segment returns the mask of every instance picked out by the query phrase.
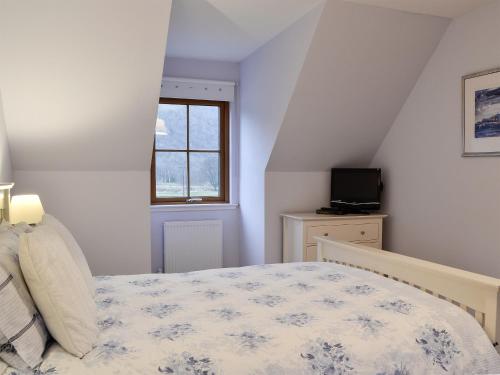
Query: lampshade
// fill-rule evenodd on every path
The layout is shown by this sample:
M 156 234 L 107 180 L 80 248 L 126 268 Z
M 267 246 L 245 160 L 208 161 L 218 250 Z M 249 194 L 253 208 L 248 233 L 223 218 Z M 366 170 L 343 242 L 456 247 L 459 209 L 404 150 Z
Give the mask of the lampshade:
M 38 195 L 18 195 L 12 197 L 10 211 L 10 224 L 16 224 L 21 222 L 25 222 L 29 224 L 36 224 L 41 223 L 44 212 L 42 204 Z
M 156 135 L 160 135 L 164 136 L 168 135 L 168 134 L 165 122 L 163 119 L 158 118 L 156 124 L 155 131 Z

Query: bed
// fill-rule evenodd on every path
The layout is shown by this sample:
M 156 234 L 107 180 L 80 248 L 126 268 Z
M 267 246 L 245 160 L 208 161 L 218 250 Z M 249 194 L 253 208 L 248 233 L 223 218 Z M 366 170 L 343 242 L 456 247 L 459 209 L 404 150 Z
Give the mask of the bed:
M 356 258 L 367 249 L 320 238 L 319 262 L 267 265 L 176 274 L 101 277 L 95 278 L 97 291 L 95 299 L 99 310 L 99 340 L 95 348 L 81 360 L 68 354 L 55 343 L 51 346 L 37 375 L 78 374 L 356 374 L 398 375 L 421 374 L 485 374 L 500 373 L 500 360 L 488 336 L 470 311 L 429 293 L 388 277 L 387 270 L 377 271 L 374 259 Z M 477 289 L 485 290 L 488 283 L 495 284 L 498 295 L 498 279 L 482 278 L 475 279 Z M 376 273 L 355 267 L 369 268 L 362 262 L 368 262 Z M 13 370 L 6 370 L 5 375 L 19 374 Z M 453 280 L 445 272 L 442 279 Z M 382 254 L 373 253 L 379 261 Z M 491 319 L 485 315 L 481 323 Z M 349 257 L 349 263 L 342 257 Z

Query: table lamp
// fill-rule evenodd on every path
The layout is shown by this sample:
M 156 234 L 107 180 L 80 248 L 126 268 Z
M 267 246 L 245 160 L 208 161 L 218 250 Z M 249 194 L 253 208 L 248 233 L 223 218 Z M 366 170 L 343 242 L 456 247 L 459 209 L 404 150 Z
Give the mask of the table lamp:
M 10 208 L 10 220 L 9 220 L 11 224 L 16 224 L 21 222 L 25 222 L 31 225 L 40 223 L 44 214 L 44 210 L 42 204 L 38 195 L 18 195 L 12 197 Z

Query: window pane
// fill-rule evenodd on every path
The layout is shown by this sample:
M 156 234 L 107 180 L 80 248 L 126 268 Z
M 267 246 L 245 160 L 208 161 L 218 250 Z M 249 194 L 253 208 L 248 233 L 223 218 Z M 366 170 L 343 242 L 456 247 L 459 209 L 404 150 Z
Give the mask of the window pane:
M 189 106 L 190 110 L 189 114 L 190 118 L 190 148 L 196 150 L 219 150 L 220 137 L 219 128 L 220 127 L 219 110 L 219 106 Z
M 193 197 L 216 197 L 220 196 L 220 161 L 218 153 L 190 153 L 190 173 L 191 195 Z
M 158 110 L 158 117 L 156 127 L 156 149 L 173 149 L 175 150 L 180 149 L 185 150 L 187 147 L 187 106 L 185 105 L 160 104 Z
M 188 197 L 187 184 L 187 154 L 183 152 L 156 152 L 156 196 L 159 198 L 182 197 Z

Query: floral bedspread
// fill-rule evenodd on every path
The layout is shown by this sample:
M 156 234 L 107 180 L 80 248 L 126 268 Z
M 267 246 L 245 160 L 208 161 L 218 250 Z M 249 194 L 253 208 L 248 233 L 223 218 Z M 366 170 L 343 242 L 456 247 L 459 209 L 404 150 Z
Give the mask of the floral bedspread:
M 411 287 L 368 272 L 328 263 L 296 263 L 204 271 L 181 274 L 104 277 L 96 278 L 100 336 L 96 348 L 81 360 L 65 353 L 56 343 L 49 349 L 38 375 L 75 374 L 256 374 L 284 375 L 303 374 L 361 374 L 380 375 L 500 373 L 500 358 L 475 320 L 459 308 Z M 17 374 L 12 370 L 6 370 L 6 375 Z

